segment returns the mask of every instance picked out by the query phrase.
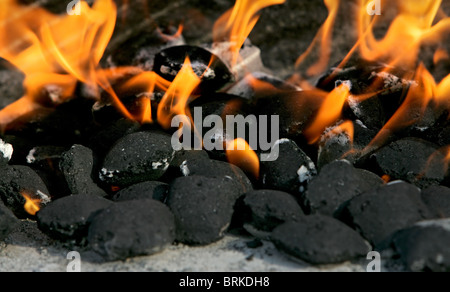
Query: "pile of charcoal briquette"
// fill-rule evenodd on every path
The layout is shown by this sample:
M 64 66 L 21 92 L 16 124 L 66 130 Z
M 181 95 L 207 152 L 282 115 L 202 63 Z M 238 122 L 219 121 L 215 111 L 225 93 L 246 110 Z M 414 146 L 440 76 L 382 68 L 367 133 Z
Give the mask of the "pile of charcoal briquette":
M 2 136 L 0 150 L 0 240 L 4 240 L 22 218 L 36 220 L 40 231 L 61 242 L 94 251 L 105 261 L 124 260 L 131 257 L 158 253 L 171 244 L 207 245 L 220 240 L 229 232 L 254 236 L 259 241 L 272 241 L 279 250 L 302 261 L 317 265 L 356 261 L 367 256 L 369 251 L 391 250 L 390 256 L 401 260 L 407 269 L 418 271 L 446 271 L 450 269 L 450 220 L 450 195 L 448 169 L 442 147 L 450 144 L 448 113 L 431 105 L 419 122 L 395 132 L 385 134 L 388 138 L 383 145 L 367 147 L 402 103 L 414 82 L 384 72 L 384 65 L 359 60 L 333 75 L 326 74 L 318 83 L 319 88 L 330 91 L 343 81 L 351 85 L 352 94 L 362 94 L 378 80 L 377 96 L 361 102 L 350 99 L 344 109 L 343 120 L 352 120 L 355 130 L 353 142 L 345 132 L 333 131 L 341 122 L 326 130 L 319 142 L 314 145 L 308 144 L 303 134 L 318 112 L 323 96 L 316 91 L 300 91 L 294 86 L 273 77 L 267 73 L 255 72 L 254 77 L 272 85 L 270 90 L 262 92 L 252 87 L 247 79 L 237 80 L 218 57 L 212 65 L 213 74 L 207 74 L 197 92 L 200 96 L 189 107 L 202 107 L 204 116 L 211 114 L 280 115 L 280 157 L 274 162 L 261 162 L 259 179 L 228 163 L 222 151 L 174 151 L 171 144 L 172 131 L 163 130 L 156 123 L 143 125 L 123 118 L 102 92 L 101 103 L 91 97 L 97 93 L 83 84 L 79 84 L 74 98 L 56 108 L 44 108 L 10 124 Z M 127 56 L 133 65 L 153 70 L 169 80 L 173 80 L 187 54 L 200 69 L 210 62 L 211 53 L 203 48 L 187 46 L 170 47 L 166 48 L 142 47 L 127 50 Z M 0 94 L 3 107 L 22 96 L 24 76 L 2 60 L 0 72 Z M 24 210 L 24 193 L 40 201 L 41 210 L 33 217 Z M 129 108 L 137 107 L 142 92 L 124 92 L 120 97 Z M 108 66 L 120 65 L 120 54 L 105 56 Z M 42 90 L 43 104 L 55 91 L 54 85 Z M 151 95 L 154 110 L 164 93 Z M 243 50 L 257 50 L 248 42 Z M 411 106 L 410 113 L 414 117 L 419 109 Z

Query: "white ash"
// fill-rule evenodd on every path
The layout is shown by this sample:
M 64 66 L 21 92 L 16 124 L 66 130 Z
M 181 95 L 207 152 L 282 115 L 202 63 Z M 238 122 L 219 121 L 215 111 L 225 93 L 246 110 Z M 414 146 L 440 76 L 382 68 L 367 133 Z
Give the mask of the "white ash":
M 37 190 L 36 194 L 40 199 L 41 204 L 45 205 L 51 202 L 51 200 L 50 196 L 46 194 L 39 190 Z
M 187 160 L 185 160 L 185 162 L 184 160 L 180 166 L 180 169 L 183 175 L 185 176 L 189 176 L 190 172 L 190 171 L 187 165 Z
M 13 153 L 13 147 L 11 144 L 4 142 L 1 138 L 0 141 L 0 152 L 2 153 L 3 157 L 9 161 L 12 157 Z
M 417 82 L 412 80 L 408 80 L 402 79 L 394 75 L 387 72 L 372 72 L 371 77 L 371 78 L 378 77 L 382 78 L 384 81 L 384 87 L 385 89 L 389 89 L 389 91 L 397 91 L 409 86 L 418 86 Z
M 359 121 L 358 119 L 354 122 L 363 128 L 366 129 L 368 129 L 366 125 L 360 120 Z
M 335 86 L 336 88 L 340 86 L 341 85 L 345 85 L 343 86 L 347 87 L 348 91 L 351 91 L 353 86 L 351 81 L 349 80 L 336 80 L 335 82 Z
M 175 70 L 170 68 L 170 67 L 162 65 L 160 68 L 161 73 L 169 75 L 175 76 L 179 73 Z
M 169 167 L 169 163 L 167 158 L 163 159 L 162 161 L 152 162 L 152 167 L 154 170 L 163 168 L 165 171 Z
M 348 103 L 353 113 L 358 117 L 359 117 L 362 115 L 363 115 L 359 106 L 360 105 L 360 101 L 355 97 L 356 96 L 350 95 L 347 100 L 348 100 Z
M 310 160 L 309 160 L 307 165 L 303 165 L 298 169 L 297 173 L 299 178 L 299 182 L 303 184 L 304 183 L 309 183 L 316 174 L 317 176 L 317 171 L 315 166 L 313 162 Z
M 442 219 L 440 220 L 435 220 L 423 221 L 416 224 L 414 225 L 416 226 L 425 228 L 428 227 L 439 227 L 444 229 L 445 230 L 450 232 L 450 219 Z
M 49 97 L 54 103 L 58 103 L 62 101 L 63 94 L 63 90 L 60 86 L 53 84 L 49 84 L 45 86 L 45 89 Z
M 26 157 L 26 160 L 28 164 L 31 164 L 35 162 L 36 161 L 36 157 L 34 156 L 36 153 L 36 149 L 34 148 L 32 149 L 31 149 Z
M 105 181 L 105 178 L 113 178 L 114 176 L 114 174 L 118 174 L 120 172 L 117 170 L 110 170 L 112 171 L 105 169 L 107 168 L 102 168 L 100 172 L 101 172 L 100 177 L 101 180 L 104 181 Z

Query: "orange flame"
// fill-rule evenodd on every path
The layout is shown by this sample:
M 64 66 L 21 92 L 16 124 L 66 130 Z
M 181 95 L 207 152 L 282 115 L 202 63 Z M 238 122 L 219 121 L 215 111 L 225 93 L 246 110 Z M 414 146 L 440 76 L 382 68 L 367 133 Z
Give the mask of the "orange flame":
M 35 216 L 38 211 L 40 210 L 41 200 L 39 199 L 34 199 L 26 193 L 22 193 L 22 195 L 26 201 L 24 205 L 24 208 L 27 213 L 33 216 Z
M 251 174 L 254 178 L 258 179 L 259 175 L 260 167 L 259 159 L 257 155 L 247 142 L 243 138 L 238 138 L 234 140 L 227 143 L 226 152 L 228 161 L 232 164 L 236 165 L 247 173 Z
M 350 89 L 347 84 L 343 83 L 334 89 L 325 99 L 313 123 L 305 130 L 304 134 L 308 139 L 310 143 L 314 143 L 318 141 L 325 129 L 337 121 L 341 114 L 346 101 L 350 95 Z
M 240 49 L 251 32 L 259 19 L 258 12 L 263 9 L 270 6 L 283 4 L 287 0 L 236 0 L 235 6 L 220 17 L 214 25 L 214 41 L 217 42 L 225 41 L 230 42 L 231 66 L 232 68 L 238 62 Z
M 319 59 L 316 64 L 312 65 L 307 71 L 307 76 L 313 76 L 317 75 L 321 73 L 326 69 L 329 62 L 331 51 L 331 47 L 333 30 L 335 22 L 338 12 L 340 4 L 340 0 L 323 0 L 329 12 L 329 14 L 325 22 L 320 29 L 318 33 L 315 37 L 309 48 L 298 58 L 295 64 L 297 68 L 307 59 L 316 48 L 319 43 Z

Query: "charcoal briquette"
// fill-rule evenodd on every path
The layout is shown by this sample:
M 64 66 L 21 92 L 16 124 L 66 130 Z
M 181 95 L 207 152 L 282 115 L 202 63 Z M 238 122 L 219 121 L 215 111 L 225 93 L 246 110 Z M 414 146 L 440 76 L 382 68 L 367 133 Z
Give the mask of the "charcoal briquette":
M 166 201 L 168 193 L 169 185 L 165 183 L 156 181 L 150 181 L 148 182 L 144 182 L 130 186 L 117 192 L 113 197 L 112 200 L 116 202 L 145 199 L 153 199 L 164 203 Z
M 170 186 L 167 203 L 174 215 L 177 228 L 177 240 L 184 243 L 192 245 L 206 245 L 215 242 L 222 238 L 230 225 L 233 213 L 233 208 L 239 194 L 236 190 L 234 183 L 230 180 L 226 178 L 213 178 L 198 176 L 177 178 Z
M 425 221 L 418 223 L 411 227 L 399 232 L 394 236 L 393 243 L 396 250 L 400 255 L 403 262 L 409 271 L 418 272 L 450 272 L 450 251 L 448 247 L 450 240 L 450 219 L 443 219 L 433 221 Z
M 53 238 L 60 240 L 72 240 L 81 241 L 87 234 L 88 222 L 89 218 L 101 210 L 109 206 L 114 203 L 101 197 L 84 194 L 78 194 L 69 196 L 53 201 L 43 208 L 37 213 L 37 221 L 39 229 Z
M 393 234 L 402 229 L 407 228 L 420 221 L 430 219 L 432 215 L 425 204 L 421 201 L 421 191 L 416 186 L 400 181 L 395 181 L 371 191 L 365 193 L 351 200 L 344 210 L 343 215 L 344 220 L 358 231 L 375 246 L 382 247 L 389 243 Z
M 174 217 L 167 206 L 157 201 L 150 199 L 136 200 L 115 203 L 102 211 L 92 218 L 89 228 L 88 237 L 88 245 L 106 261 L 124 260 L 128 258 L 145 255 L 151 255 L 161 251 L 172 243 L 175 239 L 175 228 Z
M 1 200 L 0 201 L 0 241 L 4 240 L 19 224 L 19 221 L 13 213 L 5 206 Z
M 100 171 L 100 178 L 106 185 L 121 187 L 126 187 L 140 182 L 157 180 L 165 173 L 174 157 L 175 153 L 171 144 L 171 136 L 155 132 L 137 132 L 126 136 L 120 139 L 112 148 L 106 156 Z
M 422 191 L 421 196 L 423 201 L 427 206 L 430 211 L 433 215 L 433 218 L 437 219 L 450 218 L 450 188 L 442 186 L 432 186 L 428 188 L 423 190 Z
M 10 208 L 18 218 L 26 218 L 29 216 L 24 208 L 26 201 L 23 195 L 27 195 L 34 199 L 42 199 L 40 193 L 48 198 L 50 195 L 46 186 L 36 172 L 29 167 L 25 166 L 5 166 L 0 169 L 1 174 L 0 177 L 0 197 L 8 208 Z
M 92 150 L 82 145 L 74 145 L 67 151 L 62 154 L 59 166 L 64 176 L 71 194 L 86 194 L 104 197 L 107 195 L 104 191 L 93 182 L 94 160 Z
M 299 222 L 288 222 L 276 228 L 272 233 L 271 238 L 277 248 L 294 257 L 309 263 L 318 265 L 327 264 L 332 264 L 355 260 L 366 256 L 369 251 L 369 246 L 359 234 L 344 224 L 332 218 L 321 215 L 313 215 L 302 218 Z

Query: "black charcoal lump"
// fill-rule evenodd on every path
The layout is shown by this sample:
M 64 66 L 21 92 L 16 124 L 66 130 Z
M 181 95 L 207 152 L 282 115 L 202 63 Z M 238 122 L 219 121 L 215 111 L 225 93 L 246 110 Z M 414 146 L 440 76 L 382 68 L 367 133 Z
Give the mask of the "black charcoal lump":
M 278 147 L 278 151 L 279 155 L 277 159 L 273 161 L 262 161 L 261 166 L 260 175 L 263 188 L 272 189 L 293 193 L 295 194 L 303 191 L 309 182 L 317 173 L 316 167 L 314 163 L 297 145 L 294 141 L 287 139 L 281 139 L 276 141 L 274 147 Z
M 303 218 L 297 222 L 288 222 L 276 228 L 271 235 L 272 240 L 277 247 L 288 254 L 309 263 L 318 265 L 339 263 L 358 259 L 366 256 L 369 251 L 369 246 L 359 234 L 344 224 L 332 218 L 321 215 L 313 215 Z
M 94 163 L 93 151 L 88 148 L 81 145 L 74 145 L 66 152 L 62 154 L 59 166 L 66 180 L 68 186 L 72 194 L 87 194 L 105 197 L 107 194 L 93 182 L 92 178 Z
M 56 239 L 63 240 L 81 240 L 87 235 L 88 219 L 97 212 L 111 205 L 113 203 L 101 197 L 84 194 L 72 195 L 53 201 L 43 208 L 37 213 L 38 228 L 48 235 Z
M 450 218 L 450 188 L 442 186 L 432 186 L 423 190 L 421 195 L 424 203 L 425 203 L 435 219 Z
M 421 199 L 421 191 L 416 186 L 400 181 L 395 181 L 371 191 L 365 193 L 351 200 L 343 212 L 345 221 L 357 230 L 368 240 L 374 245 L 382 247 L 391 240 L 392 235 L 397 231 L 407 228 L 420 221 L 431 218 L 430 212 Z
M 46 186 L 42 180 L 37 174 L 36 172 L 29 167 L 25 166 L 5 166 L 0 169 L 1 173 L 0 178 L 0 197 L 8 208 L 10 208 L 18 218 L 26 218 L 28 215 L 24 208 L 26 200 L 22 195 L 27 195 L 34 199 L 39 199 L 45 201 L 49 200 L 50 195 Z
M 305 216 L 300 206 L 292 195 L 284 192 L 271 190 L 258 190 L 247 193 L 240 199 L 241 203 L 236 212 L 243 222 L 245 229 L 251 233 L 255 230 L 263 232 L 270 232 L 278 226 L 286 222 L 293 221 L 299 221 Z
M 450 239 L 450 219 L 443 219 L 433 221 L 425 221 L 418 223 L 411 227 L 401 231 L 396 234 L 393 240 L 394 246 L 408 270 L 415 272 L 450 272 L 450 251 L 449 247 Z
M 169 187 L 169 185 L 165 183 L 156 181 L 148 181 L 150 182 L 145 182 L 134 185 L 131 186 L 119 191 L 113 196 L 112 200 L 116 202 L 133 200 L 146 199 L 153 199 L 164 203 L 166 201 Z
M 240 192 L 235 188 L 233 181 L 227 178 L 210 178 L 201 176 L 179 177 L 171 185 L 167 203 L 174 215 L 177 228 L 177 240 L 184 243 L 194 245 L 204 245 L 212 243 L 222 238 L 230 225 L 233 213 L 233 208 Z
M 19 224 L 19 221 L 9 209 L 0 201 L 0 241 L 4 240 Z
M 311 181 L 306 192 L 302 197 L 303 206 L 312 213 L 320 213 L 325 215 L 339 217 L 342 209 L 348 201 L 361 194 L 382 185 L 383 181 L 379 177 L 372 173 L 364 170 L 354 168 L 347 160 L 339 160 L 331 163 L 322 168 L 318 176 Z
M 92 218 L 88 234 L 88 245 L 106 261 L 124 260 L 131 257 L 146 255 L 151 255 L 160 252 L 174 241 L 175 237 L 175 229 L 174 218 L 168 207 L 160 202 L 150 199 L 136 200 L 115 203 L 102 211 Z
M 414 138 L 406 138 L 392 143 L 374 154 L 374 158 L 379 168 L 393 179 L 405 180 L 416 185 L 421 188 L 425 188 L 434 185 L 439 185 L 445 178 L 447 170 L 445 163 L 445 154 L 439 151 L 437 146 L 429 142 Z
M 129 186 L 140 182 L 157 180 L 165 173 L 174 157 L 175 152 L 171 144 L 171 139 L 170 135 L 163 134 L 156 132 L 137 132 L 126 136 L 120 139 L 112 148 L 106 156 L 100 171 L 100 178 L 104 183 L 112 186 L 123 187 Z

